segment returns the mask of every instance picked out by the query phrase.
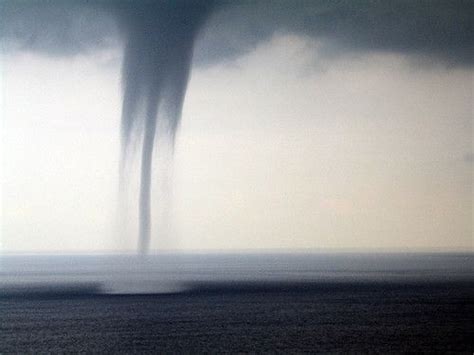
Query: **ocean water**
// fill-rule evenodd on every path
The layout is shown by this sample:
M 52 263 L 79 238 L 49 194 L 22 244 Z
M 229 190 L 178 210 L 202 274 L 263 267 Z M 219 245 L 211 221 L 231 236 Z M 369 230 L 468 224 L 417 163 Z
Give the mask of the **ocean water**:
M 474 294 L 472 254 L 284 254 L 206 255 L 164 254 L 141 258 L 133 256 L 4 256 L 1 260 L 0 287 L 0 353 L 260 353 L 264 352 L 277 353 L 377 352 L 384 353 L 417 352 L 441 352 L 472 353 L 474 349 Z
M 81 255 L 29 255 L 18 256 L 8 255 L 0 257 L 0 295 L 16 291 L 34 292 L 49 287 L 67 287 L 94 286 L 95 292 L 113 294 L 177 293 L 198 285 L 213 283 L 251 283 L 256 284 L 338 282 L 390 282 L 447 281 L 473 280 L 474 254 L 405 254 L 395 253 L 373 254 L 337 253 L 319 254 L 162 254 L 145 256 L 129 255 Z

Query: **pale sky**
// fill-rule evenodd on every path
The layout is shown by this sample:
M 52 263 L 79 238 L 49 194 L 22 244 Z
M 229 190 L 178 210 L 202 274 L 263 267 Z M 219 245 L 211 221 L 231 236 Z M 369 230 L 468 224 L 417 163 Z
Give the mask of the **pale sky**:
M 443 250 L 472 251 L 473 191 L 473 110 L 473 70 L 416 62 L 400 55 L 383 53 L 335 58 L 320 55 L 317 42 L 308 38 L 288 35 L 276 35 L 245 55 L 206 67 L 194 68 L 186 97 L 181 127 L 176 143 L 168 228 L 153 227 L 152 249 L 167 248 L 186 250 L 296 249 Z M 92 252 L 134 250 L 137 244 L 134 228 L 136 216 L 130 215 L 130 232 L 117 233 L 117 192 L 121 96 L 120 87 L 121 51 L 117 49 L 68 57 L 51 57 L 27 52 L 5 55 L 2 59 L 1 87 L 3 91 L 2 114 L 2 243 L 4 251 L 53 251 Z M 155 192 L 154 203 L 156 208 L 165 197 Z

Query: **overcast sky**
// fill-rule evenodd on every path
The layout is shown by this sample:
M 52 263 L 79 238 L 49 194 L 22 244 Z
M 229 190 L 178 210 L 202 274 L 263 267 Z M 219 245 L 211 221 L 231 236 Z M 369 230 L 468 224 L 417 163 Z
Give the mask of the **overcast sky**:
M 276 33 L 242 56 L 207 66 L 194 68 L 186 97 L 181 127 L 176 144 L 171 197 L 155 192 L 154 204 L 165 198 L 172 201 L 169 226 L 153 233 L 152 248 L 207 249 L 323 249 L 327 248 L 409 250 L 472 250 L 473 189 L 472 70 L 468 68 L 418 62 L 401 54 L 375 52 L 331 58 L 321 55 L 319 41 L 303 36 Z M 119 151 L 120 88 L 121 50 L 110 48 L 71 57 L 53 57 L 27 51 L 6 54 L 2 57 L 3 189 L 2 243 L 4 251 L 88 251 L 133 250 L 136 246 L 135 235 L 116 231 L 117 178 Z M 136 215 L 130 216 L 130 231 L 134 230 Z M 159 208 L 155 208 L 155 220 L 161 220 Z

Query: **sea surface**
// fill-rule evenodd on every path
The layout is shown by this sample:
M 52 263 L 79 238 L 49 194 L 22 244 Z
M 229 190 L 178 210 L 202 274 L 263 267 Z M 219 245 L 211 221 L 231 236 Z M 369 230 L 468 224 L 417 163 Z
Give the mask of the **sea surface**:
M 382 254 L 327 253 L 301 254 L 162 254 L 143 257 L 131 255 L 83 256 L 72 255 L 54 256 L 0 256 L 0 353 L 77 352 L 133 353 L 180 352 L 190 353 L 283 352 L 459 352 L 472 353 L 474 349 L 474 255 L 468 253 Z

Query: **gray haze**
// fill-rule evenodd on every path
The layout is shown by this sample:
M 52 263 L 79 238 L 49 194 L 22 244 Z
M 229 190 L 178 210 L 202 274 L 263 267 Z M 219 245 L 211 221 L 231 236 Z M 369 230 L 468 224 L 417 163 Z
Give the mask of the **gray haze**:
M 237 2 L 185 1 L 85 1 L 71 2 L 58 0 L 45 2 L 2 1 L 1 6 L 2 20 L 0 26 L 0 33 L 4 50 L 39 51 L 49 55 L 71 55 L 108 46 L 124 45 L 122 123 L 121 136 L 122 142 L 121 187 L 127 183 L 129 150 L 131 145 L 141 145 L 140 160 L 139 222 L 139 250 L 146 254 L 150 239 L 150 192 L 154 142 L 156 134 L 165 134 L 173 143 L 179 123 L 194 51 L 197 63 L 208 64 L 231 58 L 251 50 L 261 41 L 269 38 L 276 32 L 289 32 L 312 37 L 322 41 L 326 55 L 334 56 L 371 51 L 400 53 L 424 61 L 451 66 L 472 66 L 472 17 L 474 5 L 471 1 L 244 1 Z M 161 121 L 162 132 L 157 132 L 157 119 Z

